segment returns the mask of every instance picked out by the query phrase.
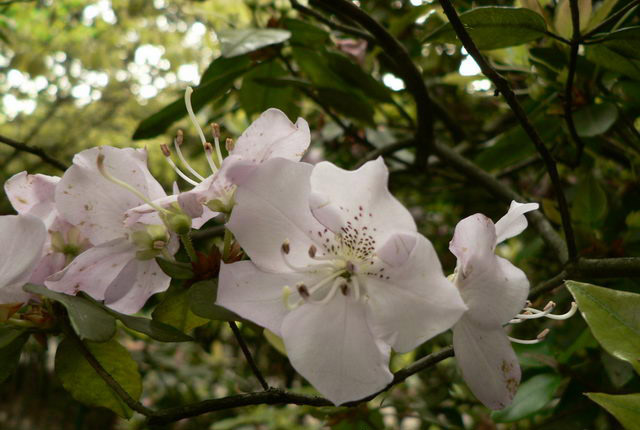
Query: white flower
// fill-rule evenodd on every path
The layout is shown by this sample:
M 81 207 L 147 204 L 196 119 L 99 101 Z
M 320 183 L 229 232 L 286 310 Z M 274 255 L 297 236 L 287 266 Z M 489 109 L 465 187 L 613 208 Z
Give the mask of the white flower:
M 496 223 L 482 214 L 475 214 L 464 219 L 457 224 L 449 249 L 458 259 L 454 281 L 468 309 L 453 329 L 453 343 L 457 362 L 470 389 L 483 404 L 492 409 L 501 409 L 511 403 L 520 381 L 521 373 L 518 361 L 503 326 L 511 321 L 525 305 L 529 290 L 529 281 L 524 273 L 508 261 L 495 255 L 495 248 L 497 244 L 522 232 L 528 226 L 524 213 L 538 209 L 538 203 L 521 204 L 513 201 L 507 214 Z
M 0 217 L 0 242 L 2 246 L 0 250 L 0 304 L 22 303 L 29 300 L 31 294 L 25 292 L 21 289 L 28 281 L 41 258 L 47 235 L 46 227 L 40 219 L 31 215 L 9 215 Z
M 336 405 L 362 398 L 383 388 L 393 379 L 388 367 L 390 349 L 404 353 L 452 326 L 466 309 L 456 289 L 445 277 L 431 243 L 417 232 L 412 216 L 387 190 L 388 171 L 381 158 L 366 164 L 355 172 L 344 171 L 327 162 L 312 165 L 276 158 L 264 162 L 247 177 L 240 168 L 240 179 L 232 168 L 229 176 L 238 182 L 235 207 L 227 226 L 252 260 L 222 266 L 220 276 L 217 303 L 281 336 L 293 366 Z
M 157 212 L 145 217 L 145 223 L 125 224 L 125 215 L 128 210 L 149 201 L 167 197 L 161 186 L 151 175 L 146 165 L 146 151 L 128 148 L 122 149 L 104 146 L 85 150 L 75 155 L 72 166 L 64 174 L 57 188 L 55 197 L 57 209 L 65 219 L 80 230 L 94 246 L 78 256 L 62 271 L 50 277 L 44 284 L 52 290 L 72 294 L 82 290 L 98 300 L 104 300 L 107 306 L 124 313 L 133 313 L 139 310 L 151 295 L 166 290 L 171 279 L 164 274 L 153 258 L 159 254 L 174 254 L 178 245 L 164 226 Z

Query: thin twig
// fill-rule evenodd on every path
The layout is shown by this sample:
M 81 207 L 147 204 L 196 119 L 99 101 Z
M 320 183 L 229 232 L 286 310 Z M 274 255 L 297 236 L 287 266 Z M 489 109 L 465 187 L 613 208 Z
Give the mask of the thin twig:
M 257 366 L 239 329 L 234 321 L 229 321 L 229 325 L 232 330 L 235 337 L 243 353 L 248 364 L 255 376 L 258 380 L 262 387 L 266 392 L 270 387 L 261 372 Z
M 584 143 L 577 132 L 573 117 L 573 88 L 576 73 L 578 53 L 580 42 L 580 21 L 578 0 L 569 0 L 573 28 L 573 32 L 570 44 L 569 68 L 565 88 L 563 105 L 565 121 L 568 129 L 577 151 L 575 161 L 573 167 L 578 167 L 584 150 Z
M 360 167 L 367 162 L 375 159 L 380 156 L 384 156 L 395 152 L 404 149 L 408 148 L 415 145 L 413 139 L 408 140 L 399 141 L 374 150 L 365 155 L 362 159 L 359 160 L 355 168 L 359 168 Z
M 352 2 L 345 0 L 315 0 L 314 2 L 325 6 L 351 18 L 372 34 L 383 51 L 394 60 L 396 68 L 395 72 L 405 83 L 406 87 L 415 100 L 417 111 L 417 121 L 416 142 L 417 146 L 416 163 L 417 167 L 425 167 L 429 153 L 432 152 L 432 147 L 435 141 L 434 132 L 434 107 L 426 85 L 419 70 L 413 62 L 405 47 L 378 22 Z
M 554 188 L 561 216 L 568 252 L 569 259 L 574 260 L 577 255 L 577 250 L 567 202 L 565 197 L 555 161 L 536 130 L 531 123 L 528 117 L 511 88 L 507 80 L 491 67 L 473 41 L 450 1 L 451 0 L 439 0 L 441 5 L 460 41 L 479 66 L 485 76 L 490 79 L 502 95 L 518 119 L 523 129 L 529 137 L 543 160 Z
M 570 44 L 570 41 L 556 34 L 549 31 L 545 31 L 545 35 L 546 35 L 556 40 L 566 44 Z
M 64 163 L 50 156 L 44 151 L 41 149 L 32 147 L 20 142 L 15 141 L 9 138 L 4 136 L 0 136 L 0 142 L 12 147 L 19 151 L 27 152 L 35 155 L 39 157 L 44 161 L 62 171 L 65 171 L 67 168 Z
M 355 28 L 336 23 L 326 18 L 319 13 L 301 4 L 296 0 L 290 0 L 292 7 L 302 13 L 312 17 L 328 26 L 329 27 L 335 30 L 343 33 L 352 35 L 365 40 L 370 43 L 375 43 L 375 39 L 370 34 Z
M 66 322 L 64 330 L 66 336 L 76 344 L 85 359 L 96 372 L 121 400 L 125 402 L 129 408 L 139 413 L 148 417 L 153 415 L 154 411 L 146 407 L 131 397 L 127 391 L 123 388 L 101 364 L 95 357 L 75 332 L 68 322 Z

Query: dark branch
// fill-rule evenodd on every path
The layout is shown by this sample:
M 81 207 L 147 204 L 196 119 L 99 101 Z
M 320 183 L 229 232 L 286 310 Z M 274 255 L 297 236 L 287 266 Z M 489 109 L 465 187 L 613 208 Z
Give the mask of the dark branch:
M 499 74 L 486 60 L 471 38 L 450 1 L 451 0 L 439 0 L 442 7 L 459 39 L 481 69 L 484 75 L 491 80 L 497 89 L 501 93 L 519 121 L 521 126 L 533 143 L 544 162 L 555 191 L 565 235 L 569 260 L 576 259 L 577 251 L 568 206 L 554 159 L 528 118 L 506 79 Z
M 416 135 L 417 152 L 416 157 L 416 162 L 418 166 L 424 167 L 435 140 L 434 135 L 434 108 L 427 88 L 420 71 L 415 65 L 404 46 L 381 25 L 364 11 L 350 1 L 344 0 L 314 0 L 313 2 L 327 7 L 351 18 L 372 34 L 383 51 L 392 58 L 395 63 L 395 73 L 404 81 L 407 88 L 414 98 L 417 109 L 417 119 L 418 125 Z
M 269 386 L 254 360 L 251 353 L 248 348 L 242 334 L 234 321 L 229 321 L 229 325 L 232 330 L 235 337 L 244 355 L 247 362 L 255 376 L 258 380 L 262 387 L 265 391 L 269 390 Z
M 64 163 L 50 156 L 44 151 L 38 148 L 34 148 L 23 143 L 15 141 L 9 138 L 0 135 L 0 142 L 12 147 L 19 151 L 27 152 L 35 155 L 39 157 L 44 161 L 62 171 L 65 171 L 67 167 Z

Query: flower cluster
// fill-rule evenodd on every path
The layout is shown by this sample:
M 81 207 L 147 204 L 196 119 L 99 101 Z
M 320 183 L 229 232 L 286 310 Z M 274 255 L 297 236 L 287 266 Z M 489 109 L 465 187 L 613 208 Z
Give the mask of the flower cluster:
M 528 226 L 524 213 L 539 208 L 536 203 L 522 204 L 513 202 L 507 214 L 495 224 L 481 213 L 465 218 L 457 225 L 449 248 L 458 261 L 454 275 L 446 277 L 431 242 L 419 232 L 409 211 L 387 190 L 388 169 L 380 157 L 351 172 L 324 161 L 314 165 L 300 161 L 310 143 L 310 131 L 305 119 L 293 123 L 278 109 L 267 109 L 236 141 L 226 140 L 227 158 L 223 158 L 218 125 L 212 125 L 213 144 L 208 142 L 192 111 L 187 90 L 186 99 L 189 116 L 197 128 L 211 173 L 205 176 L 189 165 L 182 152 L 183 136 L 179 133 L 172 150 L 164 144 L 161 149 L 175 172 L 194 188 L 168 195 L 148 170 L 146 150 L 104 146 L 81 151 L 61 178 L 20 173 L 8 180 L 4 189 L 18 215 L 0 216 L 0 304 L 15 313 L 23 303 L 40 300 L 21 289 L 28 282 L 70 295 L 83 292 L 119 312 L 133 314 L 140 310 L 152 295 L 166 290 L 172 280 L 159 267 L 158 259 L 174 260 L 182 239 L 189 256 L 194 254 L 188 234 L 216 216 L 225 220 L 228 233 L 245 252 L 246 260 L 221 263 L 217 303 L 281 337 L 293 367 L 336 405 L 360 399 L 384 389 L 394 378 L 388 366 L 391 351 L 405 353 L 451 328 L 457 362 L 471 390 L 487 406 L 497 410 L 511 403 L 520 379 L 519 365 L 503 326 L 538 317 L 564 318 L 570 315 L 551 315 L 552 304 L 540 312 L 526 303 L 530 283 L 522 271 L 494 253 L 497 244 L 522 232 Z M 180 163 L 172 161 L 174 152 Z

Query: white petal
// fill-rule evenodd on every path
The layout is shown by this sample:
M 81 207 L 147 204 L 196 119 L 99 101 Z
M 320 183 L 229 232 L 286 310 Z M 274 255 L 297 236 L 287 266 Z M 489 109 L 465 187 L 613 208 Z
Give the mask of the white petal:
M 55 190 L 56 184 L 60 181 L 60 177 L 49 176 L 41 174 L 30 175 L 23 171 L 9 178 L 4 184 L 4 188 L 8 198 L 15 210 L 20 214 L 28 214 L 33 215 L 41 219 L 45 224 L 48 229 L 51 226 L 57 214 L 54 201 Z
M 379 244 L 385 242 L 391 231 L 395 230 L 416 231 L 415 223 L 410 213 L 389 191 L 387 187 L 388 177 L 388 170 L 381 157 L 373 161 L 368 162 L 357 170 L 351 171 L 343 170 L 328 162 L 323 162 L 316 164 L 310 177 L 311 185 L 311 192 L 310 203 L 314 216 L 331 231 L 337 233 L 350 223 L 357 229 L 367 226 L 369 234 L 373 236 Z
M 337 405 L 362 398 L 374 393 L 383 388 L 392 380 L 393 376 L 388 368 L 390 350 L 389 346 L 377 340 L 371 332 L 367 323 L 365 305 L 338 293 L 329 303 L 323 305 L 313 304 L 305 304 L 294 310 L 285 317 L 282 327 L 282 336 L 289 359 L 296 370 L 303 376 L 321 393 Z
M 384 270 L 374 272 L 372 276 L 365 277 L 368 300 L 368 319 L 375 335 L 391 345 L 395 351 L 404 353 L 413 349 L 425 341 L 450 328 L 455 324 L 463 313 L 467 309 L 457 289 L 444 275 L 439 261 L 431 243 L 423 236 L 417 233 L 398 233 L 389 240 L 390 243 L 415 243 L 403 265 L 391 266 L 384 266 Z
M 79 291 L 84 291 L 96 300 L 103 300 L 105 292 L 111 283 L 131 260 L 135 259 L 136 248 L 125 239 L 121 238 L 91 248 L 77 256 L 64 270 L 53 275 L 45 281 L 45 285 L 51 290 L 68 294 L 74 295 Z
M 539 208 L 538 203 L 527 203 L 525 204 L 512 201 L 508 212 L 500 220 L 495 223 L 496 234 L 497 236 L 496 243 L 500 243 L 505 240 L 521 233 L 528 225 L 527 220 L 524 214 Z
M 236 203 L 227 226 L 234 234 L 239 243 L 257 266 L 261 269 L 273 272 L 291 272 L 281 256 L 281 247 L 285 240 L 289 240 L 291 252 L 288 256 L 291 262 L 299 266 L 308 264 L 311 260 L 308 255 L 308 250 L 318 233 L 327 230 L 315 220 L 309 208 L 308 198 L 309 192 L 309 176 L 313 167 L 309 164 L 289 161 L 281 158 L 277 158 L 268 161 L 257 167 L 246 181 L 237 187 L 236 196 Z
M 294 161 L 299 161 L 310 144 L 310 133 L 308 123 L 300 117 L 294 125 L 283 112 L 275 108 L 271 108 L 262 113 L 244 132 L 238 139 L 231 154 L 237 155 L 254 164 L 258 164 L 275 157 L 285 158 Z
M 134 259 L 130 261 L 120 273 L 116 279 L 111 283 L 106 291 L 104 299 L 107 306 L 119 312 L 127 314 L 133 314 L 140 310 L 152 295 L 167 290 L 170 284 L 171 278 L 162 272 L 155 260 L 148 260 L 142 261 Z
M 42 257 L 36 266 L 29 280 L 29 283 L 40 285 L 44 285 L 44 282 L 48 277 L 64 268 L 66 264 L 66 258 L 64 254 L 58 252 L 50 251 Z
M 467 384 L 476 397 L 486 406 L 494 410 L 501 409 L 509 405 L 512 401 L 520 381 L 521 371 L 517 358 L 503 328 L 499 326 L 491 329 L 478 328 L 473 322 L 463 317 L 453 330 L 453 343 L 457 363 Z
M 299 297 L 294 286 L 303 279 L 303 275 L 298 273 L 269 273 L 259 270 L 251 261 L 243 261 L 230 264 L 221 264 L 218 291 L 216 303 L 255 323 L 268 329 L 280 336 L 282 321 L 289 311 L 285 306 L 283 298 L 283 288 L 288 285 L 292 291 L 290 299 L 292 305 Z M 313 283 L 313 278 L 308 280 Z
M 114 177 L 131 185 L 152 201 L 166 196 L 160 185 L 151 176 L 146 165 L 146 154 L 145 150 L 123 149 L 104 146 L 79 152 L 74 158 L 74 165 L 67 170 L 56 190 L 56 204 L 59 212 L 72 224 L 76 225 L 93 244 L 99 244 L 124 236 L 126 227 L 123 222 L 125 212 L 132 208 L 141 206 L 144 202 L 130 191 L 105 179 L 98 170 L 96 162 L 99 151 L 105 155 L 105 168 Z
M 41 257 L 45 241 L 47 237 L 46 227 L 42 221 L 34 216 L 28 215 L 12 215 L 8 216 L 0 216 L 0 263 L 0 303 L 16 303 L 23 302 L 29 299 L 30 295 L 22 291 L 22 287 L 28 280 Z
M 455 282 L 465 303 L 469 309 L 465 316 L 473 320 L 479 325 L 488 327 L 505 324 L 523 309 L 529 290 L 529 282 L 524 272 L 508 261 L 500 257 L 494 256 L 490 263 L 482 267 L 476 267 L 468 277 L 464 278 L 458 274 Z
M 453 238 L 450 243 L 449 249 L 458 258 L 458 276 L 466 277 L 471 275 L 474 271 L 478 270 L 482 271 L 487 266 L 491 264 L 495 256 L 496 235 L 495 231 L 495 227 L 491 219 L 482 214 L 474 214 L 462 220 L 456 225 Z

